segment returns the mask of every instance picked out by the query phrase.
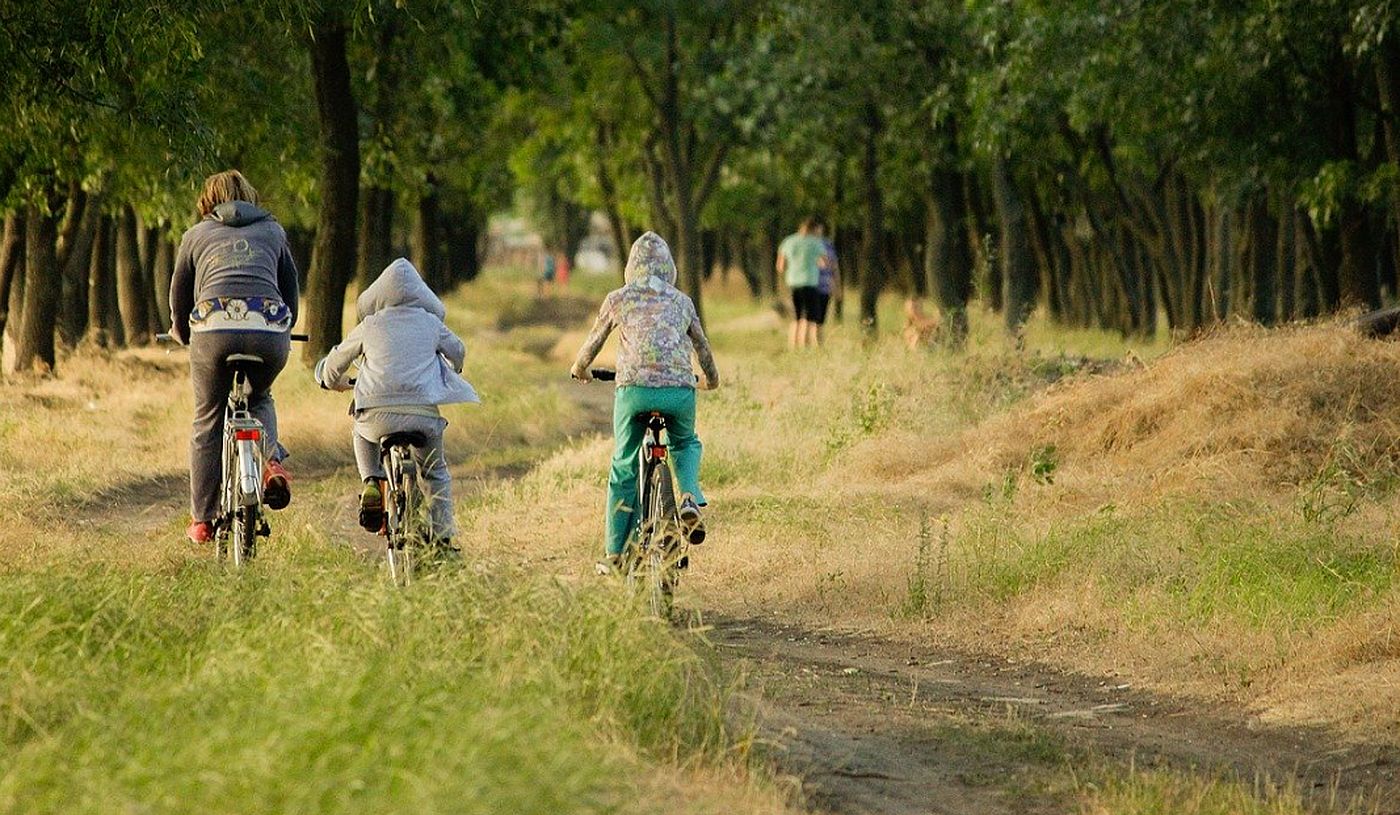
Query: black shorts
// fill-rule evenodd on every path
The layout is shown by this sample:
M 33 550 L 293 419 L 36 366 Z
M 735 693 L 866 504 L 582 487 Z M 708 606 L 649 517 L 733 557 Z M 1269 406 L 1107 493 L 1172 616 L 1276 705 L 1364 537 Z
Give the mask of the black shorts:
M 795 316 L 796 320 L 807 320 L 819 325 L 824 323 L 830 295 L 822 292 L 815 286 L 805 286 L 792 289 L 792 294 Z

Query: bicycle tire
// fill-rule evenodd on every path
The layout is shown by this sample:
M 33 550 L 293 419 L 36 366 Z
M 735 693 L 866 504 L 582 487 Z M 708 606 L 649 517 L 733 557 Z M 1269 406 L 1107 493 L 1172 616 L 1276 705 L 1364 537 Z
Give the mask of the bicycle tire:
M 674 490 L 671 481 L 669 468 L 661 463 L 652 466 L 648 487 L 647 516 L 644 520 L 645 587 L 648 609 L 653 616 L 663 619 L 669 618 L 676 580 L 672 560 L 674 544 L 673 537 L 676 531 Z
M 422 497 L 417 486 L 417 470 L 411 449 L 396 447 L 386 451 L 383 459 L 389 493 L 384 501 L 388 515 L 386 522 L 386 551 L 392 584 L 406 587 L 412 583 L 425 542 L 422 527 Z
M 216 561 L 234 560 L 232 545 L 232 531 L 236 502 L 233 479 L 230 475 L 236 468 L 234 443 L 226 425 L 222 447 L 222 465 L 220 489 L 220 514 L 216 520 L 214 538 Z
M 234 566 L 239 567 L 247 566 L 256 555 L 256 541 L 258 514 L 258 506 L 238 507 L 234 512 L 229 546 L 233 554 Z

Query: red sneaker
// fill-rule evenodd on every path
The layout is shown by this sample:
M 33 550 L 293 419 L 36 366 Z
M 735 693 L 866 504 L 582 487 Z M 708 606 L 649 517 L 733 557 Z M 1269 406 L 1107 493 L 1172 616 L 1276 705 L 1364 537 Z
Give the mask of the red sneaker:
M 193 521 L 187 529 L 186 534 L 188 540 L 193 543 L 198 544 L 203 544 L 213 541 L 213 527 L 209 522 L 199 521 Z
M 270 509 L 277 510 L 285 508 L 290 502 L 290 476 L 286 470 L 279 461 L 269 459 L 265 464 L 263 474 L 263 497 L 265 505 Z

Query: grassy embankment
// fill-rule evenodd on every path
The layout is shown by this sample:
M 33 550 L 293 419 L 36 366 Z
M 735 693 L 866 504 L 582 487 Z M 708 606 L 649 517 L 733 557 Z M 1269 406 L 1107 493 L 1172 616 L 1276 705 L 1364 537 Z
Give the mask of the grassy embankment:
M 65 360 L 58 379 L 8 385 L 0 399 L 0 459 L 9 495 L 0 520 L 0 812 L 691 812 L 786 811 L 786 793 L 749 769 L 749 735 L 726 724 L 727 679 L 663 625 L 644 619 L 626 597 L 603 583 L 570 588 L 544 573 L 521 570 L 511 558 L 481 561 L 399 593 L 348 542 L 369 543 L 353 524 L 354 479 L 343 396 L 319 392 L 296 361 L 277 385 L 283 438 L 293 449 L 296 501 L 274 519 L 275 536 L 252 571 L 231 575 L 179 541 L 185 523 L 188 390 L 180 354 L 151 350 L 108 356 L 90 352 Z M 468 338 L 471 376 L 488 401 L 479 408 L 450 408 L 449 446 L 462 497 L 516 471 L 592 421 L 558 395 L 556 365 L 540 360 L 529 327 L 502 335 L 496 314 L 528 320 L 532 309 L 525 287 L 484 283 L 451 301 L 453 323 Z
M 1241 702 L 1270 722 L 1331 725 L 1357 738 L 1398 739 L 1400 632 L 1394 492 L 1400 443 L 1399 345 L 1361 341 L 1342 326 L 1228 330 L 1179 346 L 1127 342 L 1094 332 L 1064 332 L 1033 323 L 1024 353 L 1011 348 L 988 315 L 978 315 L 970 353 L 909 352 L 892 335 L 867 345 L 849 327 L 836 329 L 823 353 L 787 354 L 777 318 L 737 299 L 709 298 L 708 323 L 727 379 L 723 389 L 703 395 L 700 421 L 713 543 L 699 553 L 686 587 L 694 606 L 731 615 L 774 614 L 816 626 L 838 624 L 1042 661 L 1161 689 Z M 597 545 L 597 530 L 567 517 L 537 519 L 540 503 L 582 508 L 597 506 L 608 441 L 583 440 L 506 489 L 475 498 L 467 514 L 476 537 L 508 550 L 528 550 L 582 565 Z M 1178 784 L 1139 773 L 1117 788 L 1124 799 Z M 1081 355 L 1115 362 L 1108 372 L 1079 371 Z M 559 343 L 560 353 L 577 346 L 577 330 Z M 890 302 L 884 325 L 899 324 Z

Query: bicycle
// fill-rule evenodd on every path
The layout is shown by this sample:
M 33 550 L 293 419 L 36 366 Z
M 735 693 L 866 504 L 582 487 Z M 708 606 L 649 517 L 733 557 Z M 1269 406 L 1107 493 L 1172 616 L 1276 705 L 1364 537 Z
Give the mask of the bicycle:
M 646 411 L 635 416 L 633 420 L 645 423 L 644 437 L 639 452 L 640 460 L 638 489 L 641 513 L 623 556 L 623 569 L 626 586 L 644 593 L 650 614 L 663 619 L 670 617 L 674 594 L 682 571 L 688 568 L 689 539 L 681 519 L 674 486 L 677 480 L 670 451 L 665 415 L 658 411 Z M 591 376 L 598 381 L 615 381 L 616 372 L 608 369 L 590 369 Z
M 417 561 L 429 546 L 430 534 L 425 496 L 419 482 L 417 462 L 414 456 L 414 448 L 423 446 L 427 441 L 420 432 L 399 432 L 383 437 L 380 441 L 380 453 L 382 465 L 387 478 L 387 492 L 384 497 L 386 552 L 392 584 L 404 586 L 411 584 Z
M 237 353 L 226 356 L 224 361 L 234 371 L 225 410 L 221 460 L 220 513 L 212 520 L 216 560 L 231 560 L 235 568 L 243 568 L 257 555 L 257 537 L 270 537 L 271 531 L 263 506 L 263 471 L 266 456 L 262 423 L 251 415 L 248 405 L 251 388 L 245 366 L 263 364 L 263 359 L 255 355 Z M 157 334 L 157 341 L 173 341 L 171 334 Z M 291 334 L 292 341 L 306 341 L 305 334 Z
M 383 499 L 384 523 L 379 533 L 385 537 L 386 558 L 392 584 L 405 587 L 411 584 L 420 559 L 432 549 L 432 537 L 426 496 L 422 489 L 414 449 L 423 447 L 428 441 L 420 432 L 393 432 L 379 440 L 381 466 L 386 476 Z M 357 382 L 353 376 L 347 383 L 352 386 Z

